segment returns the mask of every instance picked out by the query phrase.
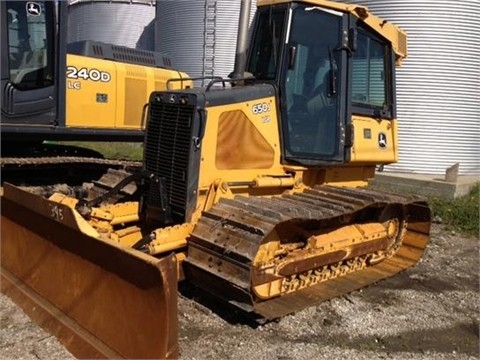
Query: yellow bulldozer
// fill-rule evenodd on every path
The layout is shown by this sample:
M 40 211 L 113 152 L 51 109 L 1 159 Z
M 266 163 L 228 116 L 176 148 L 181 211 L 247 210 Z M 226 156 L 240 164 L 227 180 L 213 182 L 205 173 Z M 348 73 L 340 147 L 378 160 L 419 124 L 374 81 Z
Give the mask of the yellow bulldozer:
M 377 166 L 397 161 L 398 148 L 395 89 L 395 69 L 407 55 L 407 37 L 401 29 L 369 12 L 365 7 L 322 0 L 259 0 L 250 46 L 247 50 L 248 0 L 242 2 L 234 70 L 228 79 L 214 79 L 204 88 L 152 92 L 149 100 L 142 170 L 109 174 L 98 181 L 111 184 L 110 190 L 100 192 L 93 190 L 76 197 L 57 192 L 46 198 L 4 183 L 1 236 L 2 291 L 12 297 L 34 319 L 55 334 L 76 357 L 174 358 L 178 356 L 177 282 L 185 280 L 258 321 L 269 321 L 394 275 L 418 262 L 429 240 L 430 209 L 424 200 L 366 188 Z M 126 185 L 135 187 L 134 196 L 123 199 L 118 192 Z

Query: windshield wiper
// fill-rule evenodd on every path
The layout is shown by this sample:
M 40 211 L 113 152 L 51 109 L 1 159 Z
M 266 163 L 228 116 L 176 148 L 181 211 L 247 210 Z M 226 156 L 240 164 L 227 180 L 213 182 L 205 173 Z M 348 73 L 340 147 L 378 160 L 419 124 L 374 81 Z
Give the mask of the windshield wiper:
M 328 49 L 329 56 L 330 72 L 330 81 L 329 92 L 329 96 L 334 96 L 337 92 L 336 85 L 337 79 L 337 75 L 338 67 L 334 56 L 332 51 L 329 46 Z
M 271 37 L 272 42 L 273 58 L 274 64 L 276 70 L 277 62 L 277 52 L 276 33 L 276 21 L 277 20 L 273 19 L 272 13 L 272 9 L 270 6 L 269 13 L 269 29 Z

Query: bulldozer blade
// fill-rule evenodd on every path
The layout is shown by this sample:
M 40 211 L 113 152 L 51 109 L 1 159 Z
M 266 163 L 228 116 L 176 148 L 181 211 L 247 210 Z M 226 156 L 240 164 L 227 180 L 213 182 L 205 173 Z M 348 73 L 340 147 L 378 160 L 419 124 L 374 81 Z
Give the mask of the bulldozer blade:
M 73 211 L 66 206 L 42 198 L 5 183 L 1 201 L 1 290 L 23 309 L 30 318 L 58 338 L 63 345 L 77 358 L 178 358 L 177 277 L 176 259 L 173 255 L 160 259 L 89 236 L 81 232 Z

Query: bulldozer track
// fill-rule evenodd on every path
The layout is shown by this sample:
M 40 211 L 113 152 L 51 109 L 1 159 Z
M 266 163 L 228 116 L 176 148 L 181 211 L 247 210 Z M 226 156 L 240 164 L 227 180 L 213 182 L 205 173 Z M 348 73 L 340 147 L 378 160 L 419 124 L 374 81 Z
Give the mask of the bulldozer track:
M 262 320 L 274 319 L 334 297 L 342 295 L 391 276 L 415 264 L 420 258 L 427 244 L 430 225 L 430 209 L 424 201 L 416 197 L 406 197 L 368 189 L 341 188 L 324 185 L 299 193 L 270 198 L 256 198 L 237 196 L 232 200 L 224 199 L 203 214 L 190 237 L 186 267 L 187 276 L 193 283 Z M 384 253 L 384 261 L 374 262 L 374 249 L 382 244 L 382 238 L 359 247 L 347 260 L 333 253 L 285 266 L 280 274 L 275 275 L 282 278 L 283 294 L 264 300 L 255 295 L 254 288 L 257 283 L 268 280 L 268 274 L 263 273 L 256 261 L 257 253 L 273 232 L 281 233 L 292 232 L 294 238 L 291 242 L 302 241 L 297 234 L 369 222 L 378 222 L 378 214 L 393 208 L 402 215 L 401 224 L 397 223 L 398 231 L 403 237 Z

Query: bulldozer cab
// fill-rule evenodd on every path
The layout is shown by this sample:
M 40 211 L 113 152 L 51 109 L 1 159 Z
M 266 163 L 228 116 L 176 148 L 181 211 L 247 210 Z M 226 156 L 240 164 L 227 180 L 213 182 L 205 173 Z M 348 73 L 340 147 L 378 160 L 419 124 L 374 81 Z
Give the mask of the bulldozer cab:
M 391 45 L 389 41 L 380 37 L 349 13 L 309 4 L 290 3 L 258 7 L 257 19 L 246 71 L 253 74 L 257 80 L 275 83 L 279 90 L 282 151 L 283 162 L 312 166 L 338 165 L 349 162 L 350 152 L 353 142 L 352 114 L 393 119 L 393 83 L 394 67 Z

